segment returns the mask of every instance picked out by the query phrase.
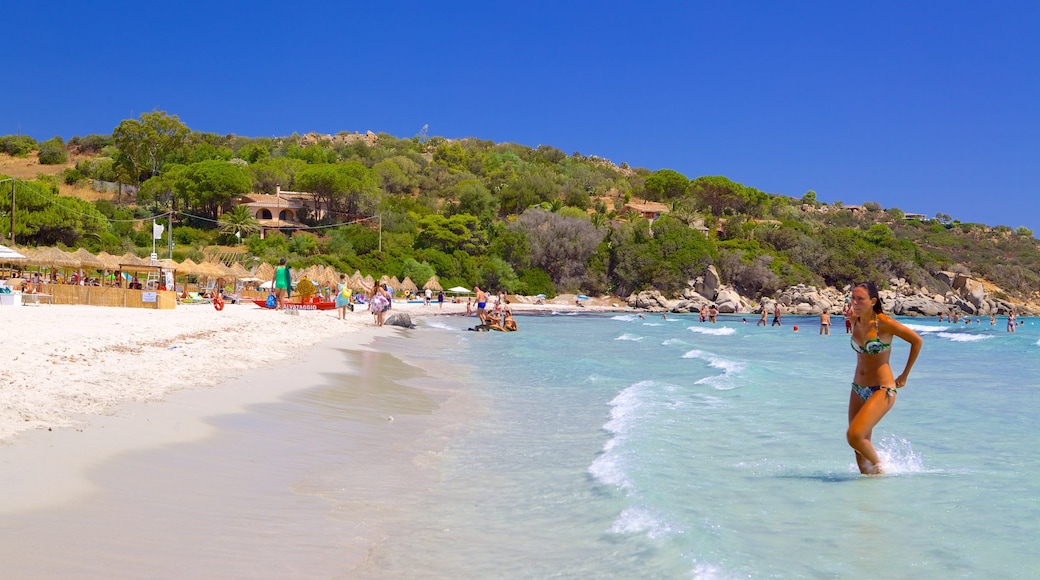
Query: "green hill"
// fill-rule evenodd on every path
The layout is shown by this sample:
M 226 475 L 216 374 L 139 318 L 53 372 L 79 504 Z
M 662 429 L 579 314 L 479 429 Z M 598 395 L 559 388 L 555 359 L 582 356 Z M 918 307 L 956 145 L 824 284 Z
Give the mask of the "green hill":
M 635 168 L 545 145 L 537 147 L 475 139 L 399 138 L 384 134 L 294 135 L 282 138 L 255 138 L 194 132 L 174 116 L 156 110 L 122 122 L 112 133 L 38 142 L 23 136 L 0 137 L 0 152 L 18 156 L 40 155 L 40 162 L 66 163 L 69 153 L 78 162 L 57 174 L 18 182 L 16 241 L 31 245 L 62 245 L 112 253 L 151 251 L 151 219 L 173 213 L 175 258 L 201 259 L 210 245 L 243 243 L 245 265 L 287 257 L 295 267 L 327 263 L 340 271 L 409 276 L 418 282 L 435 274 L 447 285 L 478 285 L 526 294 L 568 292 L 621 295 L 649 288 L 676 295 L 709 264 L 714 264 L 725 282 L 749 297 L 772 296 L 785 287 L 800 283 L 841 287 L 869 279 L 885 287 L 893 278 L 939 293 L 949 289 L 937 271 L 957 271 L 986 279 L 1014 302 L 1037 302 L 1040 285 L 1040 246 L 1029 230 L 961 222 L 944 215 L 922 219 L 864 199 L 859 206 L 819 203 L 812 191 L 796 198 L 764 192 L 721 176 L 688 177 L 672 170 Z M 262 233 L 250 213 L 233 209 L 232 199 L 247 192 L 273 194 L 279 189 L 314 193 L 329 212 L 301 212 L 302 227 Z M 84 185 L 90 180 L 127 184 L 119 193 L 91 202 L 59 195 L 59 186 Z M 10 197 L 0 184 L 0 232 L 9 240 Z M 661 215 L 652 222 L 638 212 L 642 202 L 662 203 Z

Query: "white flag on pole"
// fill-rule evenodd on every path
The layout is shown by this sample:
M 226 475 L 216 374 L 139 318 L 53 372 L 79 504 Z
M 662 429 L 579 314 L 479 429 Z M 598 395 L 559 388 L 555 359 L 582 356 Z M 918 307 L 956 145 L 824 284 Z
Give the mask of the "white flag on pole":
M 164 229 L 163 225 L 156 223 L 153 219 L 153 239 L 161 239 Z

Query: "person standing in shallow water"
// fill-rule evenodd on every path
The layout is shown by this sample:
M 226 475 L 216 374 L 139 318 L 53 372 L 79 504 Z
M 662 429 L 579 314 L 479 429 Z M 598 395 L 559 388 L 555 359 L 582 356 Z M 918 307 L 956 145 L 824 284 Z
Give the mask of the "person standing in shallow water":
M 854 450 L 857 464 L 862 474 L 879 474 L 883 472 L 883 465 L 871 441 L 872 430 L 894 405 L 897 389 L 905 386 L 910 372 L 920 353 L 923 342 L 919 335 L 902 324 L 883 313 L 882 301 L 875 286 L 867 281 L 853 288 L 852 299 L 853 327 L 850 345 L 857 354 L 857 362 L 849 400 L 847 441 Z M 893 337 L 897 337 L 910 344 L 910 352 L 905 366 L 900 376 L 894 377 L 890 362 Z

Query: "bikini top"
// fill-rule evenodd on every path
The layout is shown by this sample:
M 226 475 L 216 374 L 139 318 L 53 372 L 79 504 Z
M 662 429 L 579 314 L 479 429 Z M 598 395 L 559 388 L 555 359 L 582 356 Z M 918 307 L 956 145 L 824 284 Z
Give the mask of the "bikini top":
M 854 338 L 850 338 L 850 344 L 853 350 L 860 354 L 875 355 L 880 354 L 891 347 L 891 344 L 882 342 L 879 337 L 880 333 L 878 326 L 878 316 L 874 317 L 876 337 L 866 339 L 862 346 L 856 343 Z

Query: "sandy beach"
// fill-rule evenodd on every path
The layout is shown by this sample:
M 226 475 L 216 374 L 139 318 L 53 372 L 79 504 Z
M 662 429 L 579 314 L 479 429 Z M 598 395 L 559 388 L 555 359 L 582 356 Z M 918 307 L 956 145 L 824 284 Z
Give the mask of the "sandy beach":
M 262 310 L 254 305 L 228 305 L 221 313 L 206 305 L 181 306 L 172 311 L 81 306 L 43 305 L 0 308 L 0 324 L 6 330 L 0 379 L 0 512 L 5 514 L 2 555 L 23 573 L 80 577 L 112 576 L 103 563 L 121 560 L 120 539 L 136 534 L 142 512 L 169 519 L 167 528 L 148 532 L 158 538 L 146 546 L 152 553 L 122 570 L 129 575 L 155 572 L 154 561 L 170 565 L 188 550 L 207 551 L 208 543 L 171 535 L 204 523 L 217 531 L 228 522 L 266 517 L 291 528 L 293 521 L 330 522 L 325 534 L 353 539 L 336 549 L 337 562 L 309 561 L 304 550 L 279 555 L 298 572 L 323 574 L 331 570 L 364 570 L 369 552 L 396 522 L 408 519 L 409 496 L 419 493 L 449 435 L 444 425 L 463 425 L 467 414 L 480 411 L 439 377 L 451 377 L 455 371 L 420 372 L 371 346 L 380 337 L 419 337 L 421 330 L 374 326 L 372 316 L 361 308 L 339 321 L 336 311 L 285 313 Z M 274 404 L 280 409 L 293 397 L 320 397 L 344 421 L 334 439 L 343 444 L 343 465 L 333 479 L 350 487 L 323 489 L 324 475 L 298 476 L 326 468 L 305 464 L 320 455 L 303 446 L 278 454 L 283 439 L 310 439 L 290 421 L 241 441 L 235 429 L 221 429 L 221 422 L 240 421 L 259 405 Z M 218 552 L 179 570 L 207 577 L 224 572 L 270 576 L 270 561 L 229 562 Z M 513 303 L 513 312 L 591 311 L 614 309 L 610 303 L 577 307 L 573 296 L 562 296 L 544 305 Z M 393 308 L 417 320 L 429 316 L 465 314 L 465 304 L 423 305 L 398 301 Z M 250 545 L 222 546 L 225 550 L 280 554 L 279 545 L 265 536 L 248 536 Z M 152 511 L 169 502 L 198 505 L 192 513 Z M 69 554 L 68 564 L 51 564 L 57 553 Z M 319 536 L 299 531 L 301 541 L 321 541 Z M 230 529 L 224 536 L 242 543 L 242 534 Z M 227 506 L 228 497 L 235 497 L 249 506 Z M 239 484 L 227 479 L 226 469 L 232 469 Z
M 156 310 L 57 305 L 0 308 L 0 325 L 5 331 L 0 377 L 0 444 L 7 443 L 20 432 L 37 429 L 88 428 L 90 416 L 112 415 L 125 403 L 159 401 L 171 393 L 186 389 L 210 387 L 261 367 L 291 360 L 303 350 L 330 338 L 373 329 L 372 316 L 360 308 L 339 321 L 336 311 L 302 312 L 296 315 L 267 311 L 250 304 L 228 305 L 221 313 L 206 305 L 183 305 L 173 310 Z M 412 317 L 465 314 L 465 303 L 424 306 L 397 300 L 393 312 L 406 312 Z M 513 311 L 592 310 L 610 308 L 610 304 L 576 307 L 572 296 L 564 295 L 544 305 L 513 303 Z

